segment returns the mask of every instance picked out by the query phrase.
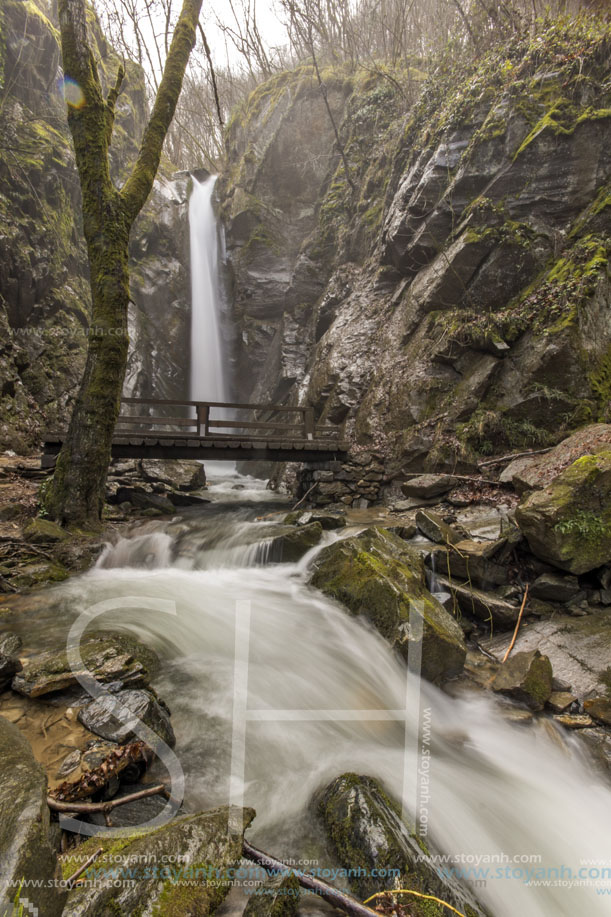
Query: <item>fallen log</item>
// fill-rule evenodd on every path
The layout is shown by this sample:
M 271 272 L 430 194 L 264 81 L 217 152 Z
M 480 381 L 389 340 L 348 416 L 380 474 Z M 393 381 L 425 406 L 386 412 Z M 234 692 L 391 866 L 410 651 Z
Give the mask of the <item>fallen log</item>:
M 381 917 L 378 912 L 362 904 L 357 900 L 309 874 L 287 865 L 252 846 L 248 841 L 243 840 L 243 854 L 246 859 L 256 863 L 272 874 L 280 874 L 284 873 L 295 876 L 300 886 L 315 893 L 335 907 L 355 917 Z

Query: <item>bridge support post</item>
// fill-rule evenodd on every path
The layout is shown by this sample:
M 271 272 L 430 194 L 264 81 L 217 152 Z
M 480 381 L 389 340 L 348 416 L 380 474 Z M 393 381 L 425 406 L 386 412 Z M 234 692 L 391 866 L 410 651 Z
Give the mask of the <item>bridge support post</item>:
M 315 427 L 314 416 L 314 412 L 312 408 L 307 408 L 304 412 L 304 432 L 306 440 L 313 440 L 314 438 Z
M 209 434 L 209 417 L 210 409 L 208 405 L 201 404 L 197 406 L 198 430 L 199 435 L 208 436 Z M 200 429 L 204 426 L 204 432 Z

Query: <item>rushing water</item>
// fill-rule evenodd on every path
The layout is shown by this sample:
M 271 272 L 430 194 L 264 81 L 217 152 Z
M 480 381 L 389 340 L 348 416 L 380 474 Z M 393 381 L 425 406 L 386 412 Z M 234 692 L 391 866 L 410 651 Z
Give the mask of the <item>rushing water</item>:
M 403 710 L 406 700 L 406 668 L 379 635 L 306 584 L 307 570 L 317 548 L 296 565 L 264 565 L 252 554 L 251 541 L 274 507 L 264 505 L 262 485 L 233 475 L 211 484 L 218 505 L 195 511 L 154 531 L 148 530 L 110 548 L 96 569 L 54 590 L 65 610 L 37 620 L 42 640 L 66 626 L 86 604 L 121 597 L 123 608 L 104 617 L 104 626 L 122 625 L 156 648 L 165 661 L 158 689 L 169 704 L 178 741 L 176 751 L 186 775 L 186 808 L 191 811 L 241 798 L 258 811 L 251 837 L 278 854 L 306 850 L 312 828 L 305 814 L 313 792 L 346 770 L 378 776 L 398 799 L 414 812 L 414 783 L 408 778 L 417 768 L 417 708 L 409 708 L 405 723 L 381 719 L 379 711 Z M 554 729 L 510 725 L 503 717 L 497 702 L 483 696 L 455 699 L 423 683 L 421 705 L 431 729 L 429 839 L 443 854 L 540 856 L 536 866 L 578 869 L 582 860 L 608 856 L 611 796 L 571 742 L 559 742 Z M 529 887 L 519 878 L 493 878 L 475 892 L 497 917 L 597 916 L 609 913 L 609 899 L 586 887 Z M 236 654 L 248 659 L 246 748 L 243 781 L 233 759 L 233 782 L 230 786 L 236 670 Z M 151 599 L 175 602 L 175 617 L 144 607 Z M 223 501 L 230 491 L 241 494 L 242 503 Z M 376 719 L 350 711 L 378 711 Z M 245 616 L 251 620 L 249 637 L 244 628 Z
M 201 183 L 193 176 L 193 187 L 189 203 L 192 307 L 191 332 L 191 396 L 192 400 L 229 401 L 227 365 L 224 350 L 221 322 L 221 303 L 218 274 L 219 266 L 219 250 L 218 229 L 212 199 L 217 176 L 211 176 Z

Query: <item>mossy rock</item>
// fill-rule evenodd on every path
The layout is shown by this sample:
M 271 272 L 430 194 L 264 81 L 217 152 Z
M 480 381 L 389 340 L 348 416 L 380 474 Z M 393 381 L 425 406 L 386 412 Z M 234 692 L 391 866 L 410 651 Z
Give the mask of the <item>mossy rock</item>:
M 32 544 L 55 544 L 64 542 L 70 539 L 70 535 L 56 523 L 50 520 L 39 518 L 33 518 L 26 527 L 23 534 L 24 539 Z
M 422 655 L 422 675 L 432 682 L 458 675 L 463 669 L 466 652 L 463 633 L 458 623 L 429 592 L 425 585 L 424 568 L 421 557 L 400 538 L 383 528 L 370 528 L 360 534 L 325 547 L 316 558 L 311 584 L 341 603 L 353 614 L 365 617 L 387 640 L 407 658 L 410 642 L 410 617 L 416 602 L 423 618 Z
M 539 650 L 528 652 L 519 652 L 510 657 L 501 667 L 492 684 L 493 690 L 524 704 L 534 711 L 542 710 L 552 693 L 552 681 L 553 677 L 552 666 L 548 657 L 541 654 Z
M 77 847 L 73 855 L 64 856 L 62 863 L 64 877 L 69 876 L 100 846 L 103 850 L 89 871 L 97 880 L 92 888 L 88 882 L 71 890 L 63 917 L 131 917 L 135 915 L 171 915 L 175 917 L 206 917 L 217 909 L 232 886 L 232 871 L 239 863 L 242 853 L 243 831 L 255 816 L 254 810 L 226 806 L 198 814 L 173 819 L 169 824 L 151 831 L 143 831 L 118 838 L 94 837 Z M 116 887 L 116 877 L 124 869 L 129 870 L 130 879 Z
M 398 804 L 390 798 L 376 779 L 347 772 L 330 783 L 316 799 L 316 808 L 334 853 L 341 864 L 348 872 L 349 880 L 359 898 L 366 898 L 372 894 L 394 888 L 408 888 L 420 893 L 433 895 L 451 904 L 461 912 L 476 917 L 485 913 L 467 889 L 455 879 L 440 876 L 423 839 L 403 822 Z M 400 898 L 413 917 L 442 917 L 448 911 L 441 903 L 414 897 Z
M 584 455 L 562 472 L 545 488 L 526 497 L 516 510 L 516 519 L 532 550 L 539 558 L 573 574 L 582 574 L 601 566 L 611 560 L 611 449 L 594 455 Z
M 274 538 L 270 547 L 270 559 L 289 563 L 296 562 L 320 542 L 323 532 L 323 526 L 318 522 L 313 522 L 308 524 L 292 528 L 286 532 Z
M 271 877 L 250 893 L 246 907 L 243 913 L 244 917 L 293 917 L 297 912 L 299 902 L 300 888 L 298 880 L 294 874 L 285 874 Z
M 97 632 L 85 638 L 80 648 L 84 668 L 72 671 L 65 648 L 45 652 L 27 660 L 23 670 L 13 680 L 12 689 L 26 696 L 35 697 L 63 690 L 78 684 L 77 675 L 91 674 L 101 683 L 118 682 L 131 687 L 148 685 L 149 677 L 159 669 L 159 661 L 154 651 L 147 647 L 130 634 L 114 632 Z

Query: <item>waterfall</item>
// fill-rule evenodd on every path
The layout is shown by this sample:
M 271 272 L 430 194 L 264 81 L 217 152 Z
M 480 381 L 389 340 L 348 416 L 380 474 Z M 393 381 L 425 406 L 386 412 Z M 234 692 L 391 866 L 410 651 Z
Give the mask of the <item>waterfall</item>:
M 227 401 L 229 394 L 227 362 L 222 336 L 221 317 L 221 301 L 218 272 L 219 262 L 219 243 L 216 218 L 212 201 L 217 176 L 211 176 L 202 182 L 192 177 L 193 187 L 189 203 L 192 306 L 191 333 L 191 370 L 190 391 L 192 400 Z

